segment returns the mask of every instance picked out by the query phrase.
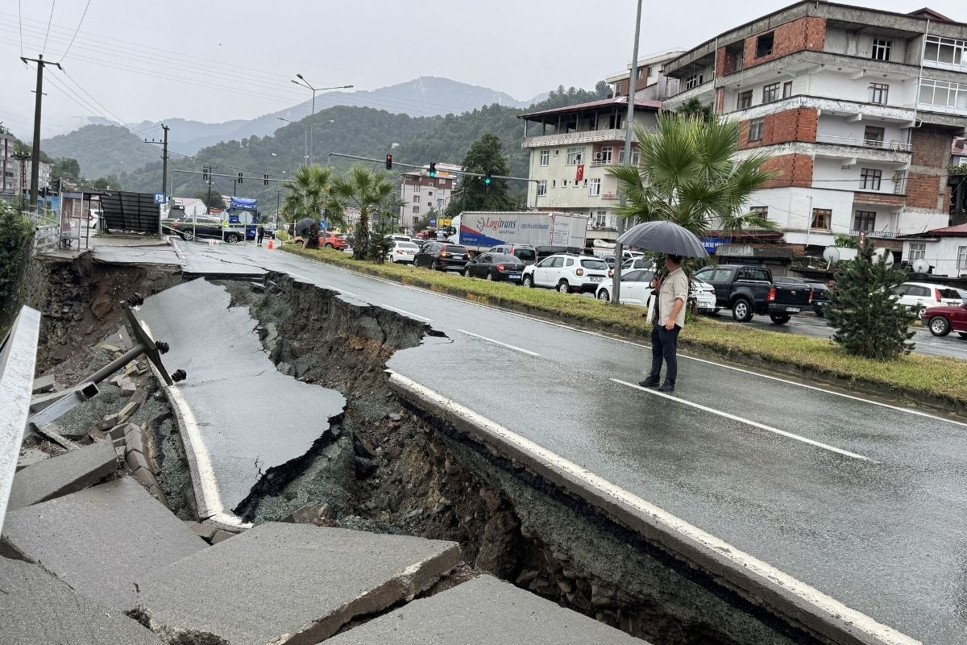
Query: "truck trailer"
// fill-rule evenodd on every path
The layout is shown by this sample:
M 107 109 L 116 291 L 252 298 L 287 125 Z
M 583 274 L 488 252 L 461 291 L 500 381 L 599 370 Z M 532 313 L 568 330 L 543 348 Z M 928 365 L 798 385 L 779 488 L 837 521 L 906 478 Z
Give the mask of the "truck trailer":
M 478 253 L 499 245 L 555 246 L 585 248 L 589 216 L 554 212 L 478 212 L 466 211 L 455 217 L 452 223 L 457 232 L 449 239 L 454 243 L 464 246 L 471 252 Z

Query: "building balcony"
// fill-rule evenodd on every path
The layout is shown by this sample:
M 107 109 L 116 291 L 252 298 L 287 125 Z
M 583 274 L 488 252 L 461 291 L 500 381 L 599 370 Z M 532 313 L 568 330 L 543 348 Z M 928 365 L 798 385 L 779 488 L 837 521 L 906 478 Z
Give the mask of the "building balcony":
M 818 110 L 823 116 L 847 117 L 852 122 L 876 122 L 899 123 L 906 127 L 913 127 L 915 123 L 916 113 L 913 105 L 884 105 L 809 95 L 797 95 L 785 99 L 726 112 L 722 117 L 731 120 L 746 120 L 763 117 L 767 115 L 801 108 Z M 734 96 L 726 101 L 732 100 L 734 106 Z
M 866 237 L 882 239 L 896 239 L 900 234 L 897 230 L 882 230 L 878 231 L 859 229 L 851 229 L 849 235 L 856 237 L 862 234 Z
M 522 148 L 541 148 L 582 144 L 604 142 L 624 142 L 626 134 L 626 129 L 606 129 L 545 135 L 528 137 L 523 140 Z
M 818 143 L 823 143 L 846 146 L 851 146 L 879 150 L 889 150 L 895 152 L 908 152 L 912 151 L 912 144 L 900 142 L 895 140 L 888 141 L 863 139 L 818 133 L 816 139 Z
M 911 153 L 908 145 L 906 150 L 887 148 L 888 149 L 869 147 L 861 144 L 856 140 L 852 143 L 821 141 L 817 135 L 817 142 L 813 144 L 804 144 L 812 147 L 812 153 L 817 158 L 835 159 L 841 161 L 843 165 L 855 165 L 859 160 L 870 161 L 894 166 L 898 169 L 906 168 L 911 160 Z

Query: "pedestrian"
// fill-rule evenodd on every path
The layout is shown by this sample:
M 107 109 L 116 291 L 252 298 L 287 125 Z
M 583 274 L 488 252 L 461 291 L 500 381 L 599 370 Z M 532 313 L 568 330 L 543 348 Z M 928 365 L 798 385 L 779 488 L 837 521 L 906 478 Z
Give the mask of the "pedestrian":
M 265 232 L 264 226 L 260 224 L 257 229 L 257 246 L 261 247 L 262 245 Z
M 682 257 L 675 255 L 666 255 L 665 264 L 668 273 L 663 279 L 657 275 L 650 286 L 657 292 L 657 310 L 652 318 L 653 328 L 651 336 L 652 350 L 652 365 L 649 377 L 638 384 L 644 387 L 657 387 L 660 392 L 670 393 L 674 392 L 677 376 L 677 340 L 685 320 L 685 305 L 688 297 L 689 281 L 681 267 Z M 666 367 L 665 382 L 661 383 L 660 374 L 663 361 Z

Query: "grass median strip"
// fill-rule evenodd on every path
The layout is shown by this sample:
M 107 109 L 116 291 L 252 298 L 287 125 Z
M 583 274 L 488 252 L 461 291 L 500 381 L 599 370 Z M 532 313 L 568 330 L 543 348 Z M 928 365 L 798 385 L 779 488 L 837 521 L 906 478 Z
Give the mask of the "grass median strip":
M 912 354 L 890 362 L 878 362 L 848 355 L 830 340 L 775 332 L 699 318 L 684 329 L 680 342 L 684 346 L 707 351 L 746 364 L 759 365 L 833 380 L 849 386 L 945 407 L 958 413 L 967 410 L 967 360 Z M 327 250 L 307 250 L 287 243 L 282 249 L 308 258 L 410 285 L 465 298 L 474 301 L 572 323 L 600 331 L 643 338 L 651 333 L 641 307 L 612 305 L 589 298 L 580 298 L 543 289 L 528 289 L 505 283 L 468 279 L 458 275 L 414 268 L 408 265 L 380 264 L 356 261 L 344 253 Z

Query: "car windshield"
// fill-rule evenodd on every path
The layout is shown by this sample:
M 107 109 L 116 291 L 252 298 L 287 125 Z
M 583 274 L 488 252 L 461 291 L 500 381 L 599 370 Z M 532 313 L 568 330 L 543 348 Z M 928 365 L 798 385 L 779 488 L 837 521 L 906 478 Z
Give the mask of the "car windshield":
M 525 261 L 534 261 L 536 258 L 536 254 L 534 250 L 530 249 L 516 249 L 513 254 L 521 260 Z
M 502 254 L 493 254 L 492 259 L 493 263 L 497 263 L 520 264 L 520 259 L 512 255 Z
M 446 249 L 449 253 L 460 254 L 464 254 L 468 251 L 464 246 L 452 245 L 446 245 Z
M 607 270 L 608 266 L 603 260 L 597 259 L 583 259 L 579 262 L 583 268 L 595 270 Z

